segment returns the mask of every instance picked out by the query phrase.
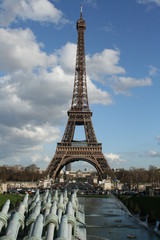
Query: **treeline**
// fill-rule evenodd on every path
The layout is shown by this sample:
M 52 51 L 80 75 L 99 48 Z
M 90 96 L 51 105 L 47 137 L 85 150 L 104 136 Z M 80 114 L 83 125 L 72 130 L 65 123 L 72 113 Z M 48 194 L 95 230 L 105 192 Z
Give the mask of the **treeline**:
M 160 169 L 154 166 L 150 166 L 148 170 L 143 168 L 133 168 L 133 167 L 128 170 L 122 169 L 120 169 L 114 172 L 116 176 L 116 177 L 121 183 L 126 184 L 138 185 L 142 183 L 150 183 L 154 186 L 160 186 Z M 45 177 L 45 172 L 40 171 L 40 169 L 34 164 L 33 164 L 26 167 L 20 167 L 12 166 L 14 167 L 4 166 L 0 166 L 0 181 L 37 181 Z
M 137 185 L 141 183 L 150 183 L 155 187 L 160 185 L 160 169 L 154 166 L 150 166 L 148 170 L 147 170 L 143 168 L 133 168 L 133 167 L 128 170 L 123 169 L 119 169 L 119 170 L 115 172 L 115 174 L 118 180 L 120 180 L 121 183 L 128 184 L 133 184 Z
M 35 164 L 29 166 L 20 168 L 13 167 L 3 166 L 0 167 L 0 180 L 3 181 L 37 181 L 43 178 L 44 178 L 44 172 L 41 172 L 38 167 L 37 168 Z

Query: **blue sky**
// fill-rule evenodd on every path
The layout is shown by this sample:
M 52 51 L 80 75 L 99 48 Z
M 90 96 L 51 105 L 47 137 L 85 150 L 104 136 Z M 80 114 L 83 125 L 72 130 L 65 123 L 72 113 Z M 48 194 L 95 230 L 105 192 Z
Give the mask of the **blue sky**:
M 77 38 L 76 22 L 80 15 L 80 7 L 81 1 L 77 0 L 0 0 L 0 7 L 0 130 L 0 165 L 9 164 L 7 165 L 21 164 L 26 166 L 33 163 L 42 168 L 46 168 L 54 155 L 57 142 L 61 141 L 67 120 L 67 112 L 70 108 L 73 88 Z M 159 90 L 160 86 L 160 65 L 159 61 L 160 49 L 160 30 L 159 26 L 160 12 L 160 0 L 83 0 L 83 17 L 86 21 L 85 44 L 88 92 L 90 108 L 93 113 L 92 121 L 98 141 L 102 143 L 104 153 L 111 167 L 118 168 L 142 167 L 147 169 L 151 164 L 160 168 L 160 112 L 157 107 L 160 100 Z M 84 167 L 91 168 L 84 162 L 80 165 L 74 164 L 74 168 Z

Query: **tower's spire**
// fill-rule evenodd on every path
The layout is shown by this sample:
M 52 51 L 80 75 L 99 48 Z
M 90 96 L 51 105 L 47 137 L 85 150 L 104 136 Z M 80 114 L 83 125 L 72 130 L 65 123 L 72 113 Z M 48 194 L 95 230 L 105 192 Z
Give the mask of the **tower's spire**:
M 77 24 L 77 30 L 78 34 L 77 47 L 76 59 L 75 76 L 73 94 L 72 101 L 71 110 L 77 111 L 89 111 L 88 97 L 87 92 L 86 74 L 85 55 L 85 46 L 84 33 L 86 28 L 86 24 L 84 19 L 82 17 L 82 4 L 81 6 L 81 12 L 80 19 L 78 19 Z
M 82 19 L 82 2 L 81 4 L 81 8 L 80 19 Z

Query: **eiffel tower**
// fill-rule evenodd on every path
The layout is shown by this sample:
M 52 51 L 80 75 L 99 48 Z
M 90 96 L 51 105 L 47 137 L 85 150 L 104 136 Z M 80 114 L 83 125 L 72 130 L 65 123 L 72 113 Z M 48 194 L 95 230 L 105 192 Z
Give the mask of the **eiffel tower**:
M 73 93 L 71 108 L 68 112 L 68 120 L 64 134 L 61 142 L 57 144 L 56 152 L 46 171 L 47 174 L 55 180 L 63 167 L 72 163 L 73 162 L 82 160 L 92 164 L 96 169 L 100 180 L 106 179 L 108 175 L 114 179 L 114 174 L 110 168 L 102 152 L 102 144 L 97 142 L 96 136 L 94 130 L 91 119 L 92 113 L 89 108 L 87 89 L 86 75 L 85 52 L 84 34 L 86 27 L 85 21 L 82 16 L 82 5 L 81 9 L 80 18 L 77 22 L 77 30 L 78 34 L 77 49 L 76 58 L 75 75 Z M 84 127 L 86 139 L 85 141 L 73 141 L 75 131 L 75 127 L 80 125 Z

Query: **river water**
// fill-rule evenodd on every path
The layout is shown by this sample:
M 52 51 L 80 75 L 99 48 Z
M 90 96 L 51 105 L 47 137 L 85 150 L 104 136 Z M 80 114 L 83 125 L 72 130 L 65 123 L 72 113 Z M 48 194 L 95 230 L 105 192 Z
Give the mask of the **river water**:
M 160 238 L 147 228 L 144 223 L 142 223 L 130 214 L 126 208 L 122 205 L 120 201 L 113 196 L 107 198 L 79 198 L 80 204 L 84 205 L 85 214 L 86 218 L 87 232 L 87 240 L 100 240 L 104 239 L 117 240 L 131 239 L 146 240 L 156 240 Z

